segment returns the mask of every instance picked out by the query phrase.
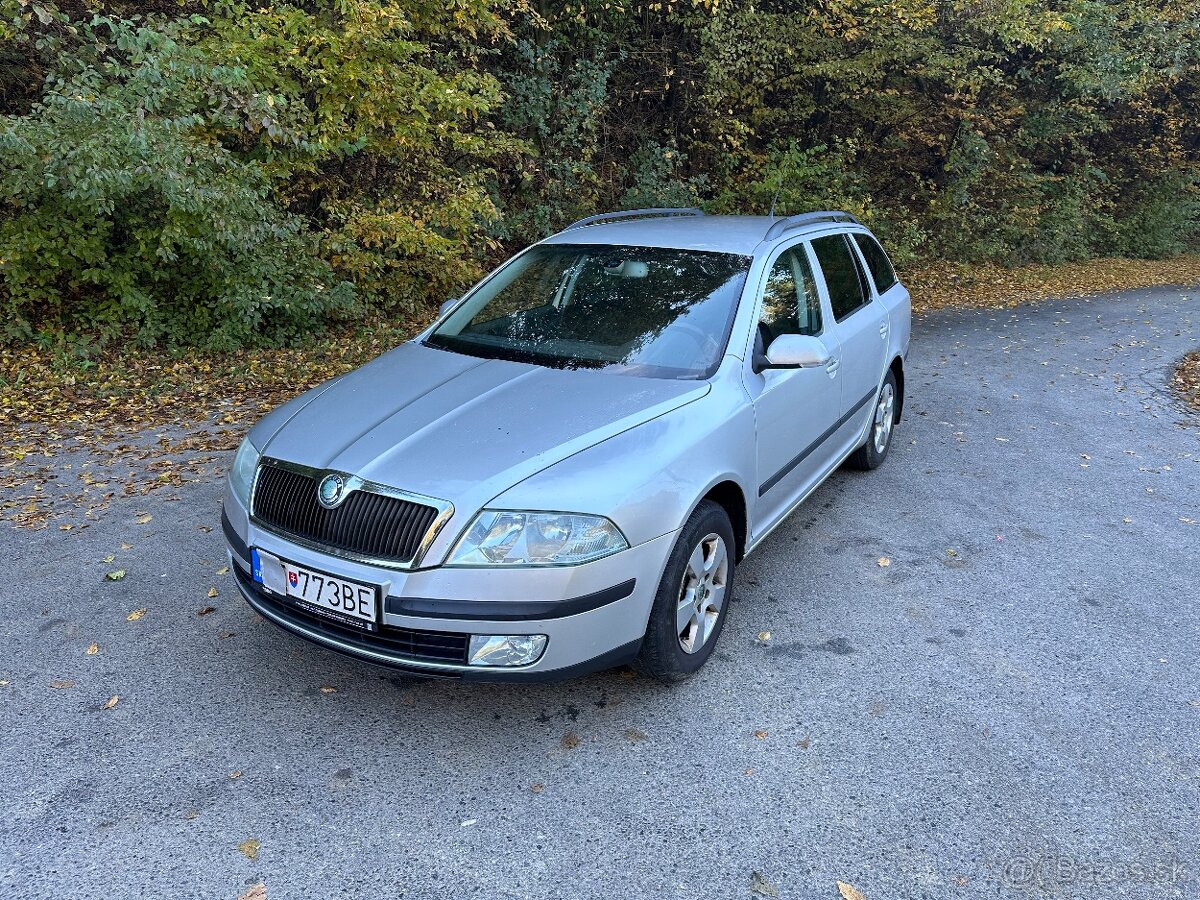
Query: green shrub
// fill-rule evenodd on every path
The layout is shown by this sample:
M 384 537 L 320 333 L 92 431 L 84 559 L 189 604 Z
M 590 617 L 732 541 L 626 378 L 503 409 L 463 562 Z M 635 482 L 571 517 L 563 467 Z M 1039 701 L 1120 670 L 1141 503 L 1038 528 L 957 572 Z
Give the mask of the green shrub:
M 316 244 L 302 220 L 271 200 L 269 182 L 256 163 L 238 158 L 212 135 L 213 129 L 238 127 L 233 101 L 251 93 L 243 73 L 219 66 L 178 40 L 178 26 L 155 27 L 97 17 L 79 29 L 81 43 L 47 79 L 42 98 L 28 114 L 0 120 L 0 165 L 7 173 L 0 185 L 0 276 L 3 280 L 4 332 L 9 338 L 29 338 L 35 333 L 131 333 L 138 344 L 181 343 L 226 347 L 283 341 L 319 327 L 330 314 L 349 310 L 353 294 L 314 254 Z

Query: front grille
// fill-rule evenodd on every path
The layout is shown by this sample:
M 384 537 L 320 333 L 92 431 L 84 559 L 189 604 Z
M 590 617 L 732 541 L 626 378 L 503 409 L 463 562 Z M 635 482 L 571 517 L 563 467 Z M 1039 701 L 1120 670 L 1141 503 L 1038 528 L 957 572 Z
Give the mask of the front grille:
M 326 547 L 374 558 L 411 563 L 440 512 L 436 507 L 363 490 L 355 490 L 349 493 L 341 504 L 332 509 L 325 508 L 317 500 L 318 477 L 267 463 L 260 468 L 253 497 L 254 517 L 277 531 Z

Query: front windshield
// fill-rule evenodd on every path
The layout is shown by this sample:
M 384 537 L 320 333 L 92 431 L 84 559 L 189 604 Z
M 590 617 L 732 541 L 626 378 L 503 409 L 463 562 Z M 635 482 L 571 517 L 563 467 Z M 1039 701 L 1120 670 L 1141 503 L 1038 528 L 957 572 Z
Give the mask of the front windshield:
M 671 378 L 706 378 L 716 370 L 722 356 L 750 259 L 737 255 L 673 249 L 606 245 L 553 244 L 536 246 L 511 262 L 485 283 L 427 338 L 428 345 L 479 357 L 510 359 L 563 368 L 587 367 L 622 373 Z

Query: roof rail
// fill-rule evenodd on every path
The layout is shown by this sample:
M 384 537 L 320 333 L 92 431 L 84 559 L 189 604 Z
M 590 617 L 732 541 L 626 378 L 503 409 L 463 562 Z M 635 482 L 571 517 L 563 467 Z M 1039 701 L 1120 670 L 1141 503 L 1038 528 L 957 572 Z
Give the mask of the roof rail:
M 581 219 L 567 226 L 561 231 L 567 231 L 605 221 L 634 218 L 651 217 L 704 216 L 703 210 L 696 208 L 650 208 L 604 213 L 591 216 Z
M 842 211 L 815 211 L 789 217 L 773 223 L 764 237 L 764 241 L 771 241 L 781 236 L 788 231 L 805 225 L 823 222 L 842 222 L 860 224 L 856 218 L 850 214 Z

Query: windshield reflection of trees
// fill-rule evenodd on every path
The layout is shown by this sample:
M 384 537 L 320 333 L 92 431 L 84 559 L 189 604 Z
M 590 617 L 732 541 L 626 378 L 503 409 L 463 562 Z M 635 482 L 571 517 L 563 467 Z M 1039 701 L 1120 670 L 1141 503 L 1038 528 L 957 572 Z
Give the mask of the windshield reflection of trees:
M 588 345 L 574 364 L 636 364 L 672 326 L 686 320 L 680 332 L 691 333 L 680 345 L 693 349 L 689 359 L 652 361 L 656 365 L 707 369 L 720 351 L 749 262 L 745 258 L 728 254 L 655 248 L 596 246 L 538 247 L 522 272 L 483 307 L 464 331 L 464 335 L 480 334 L 510 342 L 527 349 L 560 350 L 569 344 Z M 637 266 L 624 263 L 645 263 L 644 275 Z

